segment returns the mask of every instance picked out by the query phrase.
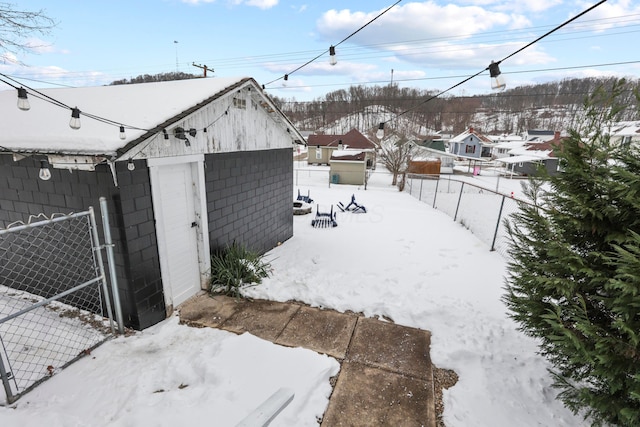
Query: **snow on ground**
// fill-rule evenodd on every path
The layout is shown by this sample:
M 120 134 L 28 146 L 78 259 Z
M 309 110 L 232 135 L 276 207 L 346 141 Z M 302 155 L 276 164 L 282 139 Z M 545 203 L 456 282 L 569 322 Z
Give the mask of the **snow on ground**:
M 293 389 L 296 395 L 290 405 L 282 411 L 271 426 L 314 426 L 325 410 L 331 390 L 329 378 L 338 373 L 339 365 L 335 359 L 300 348 L 294 349 L 278 346 L 246 333 L 240 336 L 227 332 L 209 328 L 198 329 L 178 324 L 178 318 L 174 316 L 131 337 L 121 337 L 107 342 L 82 359 L 26 394 L 13 405 L 0 408 L 0 425 L 4 427 L 111 426 L 234 426 L 281 387 Z
M 328 185 L 328 170 L 319 167 L 294 173 L 294 192 L 309 193 L 322 212 L 339 202 L 347 204 L 355 193 L 356 201 L 368 209 L 364 214 L 337 212 L 338 228 L 313 228 L 310 224 L 314 214 L 294 216 L 294 237 L 266 254 L 274 269 L 271 277 L 247 292 L 250 296 L 282 301 L 296 299 L 314 306 L 361 312 L 368 316 L 385 316 L 400 324 L 431 330 L 432 336 L 431 356 L 437 367 L 455 369 L 461 380 L 444 394 L 446 426 L 578 426 L 584 424 L 555 400 L 546 361 L 536 354 L 536 342 L 519 333 L 500 302 L 505 272 L 505 260 L 447 215 L 390 186 L 390 175 L 378 172 L 373 175 L 366 190 L 358 186 Z M 111 340 L 18 400 L 15 405 L 0 407 L 0 426 L 138 426 L 203 425 L 232 426 L 282 386 L 294 389 L 296 397 L 271 426 L 313 426 L 325 410 L 330 393 L 329 378 L 337 373 L 340 365 L 334 359 L 307 350 L 281 347 L 245 333 L 240 336 L 214 329 L 197 329 L 179 325 L 176 316 L 133 336 Z M 500 180 L 501 192 L 519 191 L 519 181 Z
M 391 176 L 376 172 L 366 187 L 328 185 L 328 173 L 298 170 L 296 186 L 305 196 L 308 192 L 323 212 L 339 201 L 346 205 L 354 193 L 357 202 L 367 208 L 367 214 L 337 212 L 338 228 L 317 229 L 310 226 L 312 215 L 294 217 L 294 237 L 270 252 L 274 273 L 264 284 L 248 291 L 251 296 L 282 301 L 294 299 L 316 306 L 345 311 L 363 312 L 367 316 L 385 316 L 400 324 L 430 330 L 432 334 L 431 356 L 436 366 L 455 370 L 460 377 L 459 383 L 445 393 L 445 421 L 448 426 L 576 426 L 585 424 L 581 418 L 574 416 L 556 400 L 546 360 L 536 354 L 536 342 L 516 330 L 516 324 L 508 317 L 502 299 L 506 261 L 449 216 L 390 186 Z M 500 193 L 521 195 L 521 181 L 502 178 L 498 183 Z M 477 176 L 465 178 L 495 191 L 496 177 Z M 491 223 L 495 223 L 496 212 L 477 212 L 478 217 L 485 215 Z

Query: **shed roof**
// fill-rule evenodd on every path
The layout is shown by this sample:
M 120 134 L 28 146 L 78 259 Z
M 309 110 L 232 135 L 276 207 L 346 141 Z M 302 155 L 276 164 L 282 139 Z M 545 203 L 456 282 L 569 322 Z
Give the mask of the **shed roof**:
M 15 90 L 0 91 L 0 115 L 4 118 L 0 123 L 0 151 L 106 155 L 112 156 L 129 148 L 232 90 L 250 85 L 258 92 L 261 87 L 250 77 L 229 77 L 225 78 L 204 78 L 161 82 L 90 87 L 42 89 L 37 91 L 43 96 L 30 92 L 29 99 L 32 109 L 23 112 L 16 107 L 17 94 Z M 81 110 L 81 129 L 70 129 L 71 110 L 54 104 L 51 99 L 58 101 L 71 108 L 76 107 Z M 124 125 L 126 130 L 126 140 L 119 139 L 119 125 Z M 295 128 L 290 125 L 297 139 L 304 140 Z M 93 119 L 91 117 L 106 118 L 109 122 Z M 288 120 L 278 111 L 283 118 L 288 124 Z

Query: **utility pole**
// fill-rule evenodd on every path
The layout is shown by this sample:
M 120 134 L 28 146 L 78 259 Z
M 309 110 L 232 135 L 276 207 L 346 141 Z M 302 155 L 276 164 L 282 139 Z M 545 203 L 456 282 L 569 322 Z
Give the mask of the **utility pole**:
M 203 69 L 204 74 L 203 77 L 207 78 L 207 71 L 209 70 L 212 72 L 214 72 L 214 70 L 206 65 L 201 65 L 193 63 L 192 64 L 193 66 L 198 68 Z
M 176 59 L 176 72 L 177 74 L 179 70 L 178 53 L 178 41 L 174 40 L 175 49 Z

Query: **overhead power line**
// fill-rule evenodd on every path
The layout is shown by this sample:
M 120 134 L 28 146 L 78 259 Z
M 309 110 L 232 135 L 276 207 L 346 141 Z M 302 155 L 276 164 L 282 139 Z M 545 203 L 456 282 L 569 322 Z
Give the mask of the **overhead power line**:
M 447 89 L 432 96 L 415 105 L 415 106 L 396 115 L 394 119 L 379 123 L 379 129 L 381 132 L 384 128 L 384 124 L 396 119 L 405 114 L 438 97 L 469 81 L 470 80 L 487 71 L 495 64 L 496 68 L 499 64 L 521 52 L 527 48 L 538 42 L 546 37 L 562 28 L 589 12 L 606 2 L 608 0 L 601 0 L 601 1 L 592 6 L 570 19 L 557 26 L 534 40 L 498 61 L 492 63 L 484 69 L 470 76 L 455 84 Z
M 397 1 L 375 17 L 336 44 L 332 45 L 332 47 L 338 46 L 365 28 L 386 13 L 402 1 L 402 0 Z M 287 79 L 289 75 L 293 74 L 294 72 L 298 71 L 316 60 L 325 54 L 331 52 L 331 47 L 310 60 L 285 75 L 265 84 L 262 86 L 267 86 L 272 83 L 281 79 Z

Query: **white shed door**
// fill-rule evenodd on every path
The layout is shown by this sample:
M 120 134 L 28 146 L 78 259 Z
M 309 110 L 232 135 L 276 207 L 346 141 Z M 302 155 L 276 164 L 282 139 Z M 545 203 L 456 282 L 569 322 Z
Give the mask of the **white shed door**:
M 194 225 L 196 218 L 194 200 L 194 186 L 191 162 L 165 165 L 159 167 L 158 175 L 160 200 L 155 200 L 156 216 L 158 231 L 164 237 L 158 239 L 164 250 L 165 256 L 163 274 L 163 281 L 165 281 L 165 290 L 170 289 L 171 299 L 166 298 L 175 307 L 197 293 L 200 289 L 200 278 L 197 243 L 197 231 Z

